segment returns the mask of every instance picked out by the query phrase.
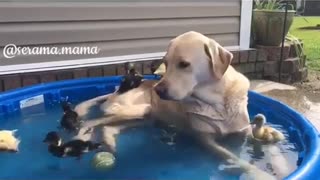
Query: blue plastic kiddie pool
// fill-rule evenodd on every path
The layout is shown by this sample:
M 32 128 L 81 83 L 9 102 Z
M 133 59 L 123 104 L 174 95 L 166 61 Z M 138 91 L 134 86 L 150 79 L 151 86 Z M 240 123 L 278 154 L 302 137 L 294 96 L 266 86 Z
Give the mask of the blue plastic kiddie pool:
M 10 91 L 0 94 L 0 129 L 18 129 L 17 135 L 21 140 L 18 153 L 0 153 L 0 179 L 12 179 L 49 180 L 58 179 L 62 180 L 81 179 L 148 179 L 167 179 L 172 180 L 181 179 L 185 180 L 220 179 L 239 179 L 237 175 L 224 173 L 217 170 L 219 165 L 213 157 L 188 139 L 181 137 L 174 146 L 170 146 L 160 140 L 159 129 L 152 127 L 135 128 L 124 133 L 119 136 L 115 167 L 105 171 L 98 171 L 89 164 L 95 152 L 85 154 L 82 160 L 71 158 L 57 158 L 50 155 L 47 150 L 47 146 L 41 142 L 47 132 L 56 129 L 62 112 L 58 102 L 66 99 L 73 104 L 101 95 L 113 92 L 121 79 L 120 75 L 113 77 L 89 78 L 42 84 Z M 287 136 L 287 144 L 283 145 L 285 151 L 293 157 L 292 163 L 297 167 L 286 179 L 299 180 L 319 179 L 318 175 L 320 171 L 320 148 L 319 133 L 306 118 L 291 108 L 277 101 L 254 92 L 249 92 L 249 113 L 251 117 L 258 113 L 265 114 L 269 122 L 277 127 L 281 127 Z M 156 76 L 145 76 L 146 79 L 156 79 Z

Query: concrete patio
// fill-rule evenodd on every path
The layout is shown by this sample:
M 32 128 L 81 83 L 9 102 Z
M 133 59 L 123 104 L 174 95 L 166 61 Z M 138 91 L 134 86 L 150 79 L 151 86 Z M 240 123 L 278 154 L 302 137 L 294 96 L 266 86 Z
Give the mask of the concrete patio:
M 297 88 L 296 87 L 271 81 L 261 80 L 252 80 L 251 83 L 251 90 L 261 93 L 265 95 L 276 99 L 290 106 L 295 109 L 302 114 L 320 131 L 320 95 L 318 94 L 306 92 Z

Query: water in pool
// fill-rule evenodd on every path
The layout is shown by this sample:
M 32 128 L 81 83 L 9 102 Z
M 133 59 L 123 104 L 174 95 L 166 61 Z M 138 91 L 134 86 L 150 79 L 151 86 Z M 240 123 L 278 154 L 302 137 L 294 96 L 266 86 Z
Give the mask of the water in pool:
M 175 145 L 169 145 L 161 140 L 161 135 L 160 130 L 149 126 L 140 128 L 132 129 L 124 133 L 119 136 L 116 158 L 116 164 L 112 169 L 104 171 L 97 171 L 91 165 L 91 160 L 95 152 L 88 153 L 83 156 L 81 160 L 73 158 L 57 158 L 52 156 L 47 150 L 47 145 L 42 142 L 43 139 L 48 132 L 53 130 L 57 130 L 62 113 L 60 106 L 56 105 L 45 107 L 41 104 L 30 109 L 27 109 L 18 115 L 0 118 L 0 129 L 18 129 L 17 135 L 21 140 L 18 153 L 1 153 L 0 158 L 1 162 L 0 179 L 10 179 L 15 180 L 20 179 L 45 180 L 58 179 L 62 180 L 81 179 L 115 179 L 120 180 L 137 179 L 141 180 L 158 179 L 175 180 L 179 179 L 188 180 L 239 179 L 239 174 L 231 174 L 221 170 L 221 162 L 188 138 L 181 136 L 177 136 Z M 276 152 L 266 153 L 270 146 L 262 145 L 253 145 L 249 143 L 245 143 L 239 150 L 234 150 L 242 158 L 247 160 L 271 174 L 277 173 L 278 167 L 274 167 L 277 159 L 272 159 Z M 297 156 L 297 147 L 288 140 L 275 145 L 276 149 L 280 150 L 281 155 L 287 160 L 288 170 L 292 172 L 296 168 Z M 270 125 L 280 130 L 289 138 L 290 135 L 279 125 Z M 250 110 L 251 115 L 257 114 L 257 109 Z M 65 133 L 63 138 L 69 138 Z

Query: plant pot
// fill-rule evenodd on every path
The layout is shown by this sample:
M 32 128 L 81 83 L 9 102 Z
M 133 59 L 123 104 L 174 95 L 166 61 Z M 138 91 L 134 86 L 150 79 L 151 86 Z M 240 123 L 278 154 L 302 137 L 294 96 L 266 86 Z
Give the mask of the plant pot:
M 282 41 L 283 29 L 285 17 L 285 11 L 281 10 L 254 10 L 253 13 L 253 25 L 256 44 L 260 45 L 271 46 L 278 46 L 280 45 Z M 287 20 L 285 30 L 285 35 L 287 35 L 288 31 L 292 24 L 295 11 L 290 10 L 287 14 Z

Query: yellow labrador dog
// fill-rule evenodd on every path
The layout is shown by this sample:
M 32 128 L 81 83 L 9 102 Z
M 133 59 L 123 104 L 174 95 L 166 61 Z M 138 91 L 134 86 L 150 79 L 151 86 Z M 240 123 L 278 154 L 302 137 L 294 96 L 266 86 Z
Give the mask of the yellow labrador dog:
M 103 113 L 103 117 L 86 121 L 79 133 L 78 137 L 83 138 L 85 134 L 93 134 L 88 129 L 92 128 L 103 127 L 103 138 L 106 144 L 114 151 L 116 150 L 116 135 L 123 130 L 140 124 L 147 120 L 153 120 L 167 124 L 174 125 L 178 130 L 191 135 L 212 152 L 241 169 L 247 178 L 256 179 L 274 179 L 270 175 L 238 157 L 230 151 L 217 143 L 215 139 L 232 134 L 246 134 L 250 132 L 249 117 L 247 107 L 249 81 L 245 76 L 238 72 L 230 65 L 233 57 L 231 53 L 220 45 L 215 41 L 197 32 L 187 32 L 171 40 L 164 58 L 164 62 L 166 66 L 166 71 L 163 77 L 160 81 L 144 81 L 139 87 L 122 94 L 113 93 L 95 98 L 84 102 L 80 104 L 75 108 L 81 118 L 86 119 L 86 115 L 90 113 L 91 107 L 98 105 Z

